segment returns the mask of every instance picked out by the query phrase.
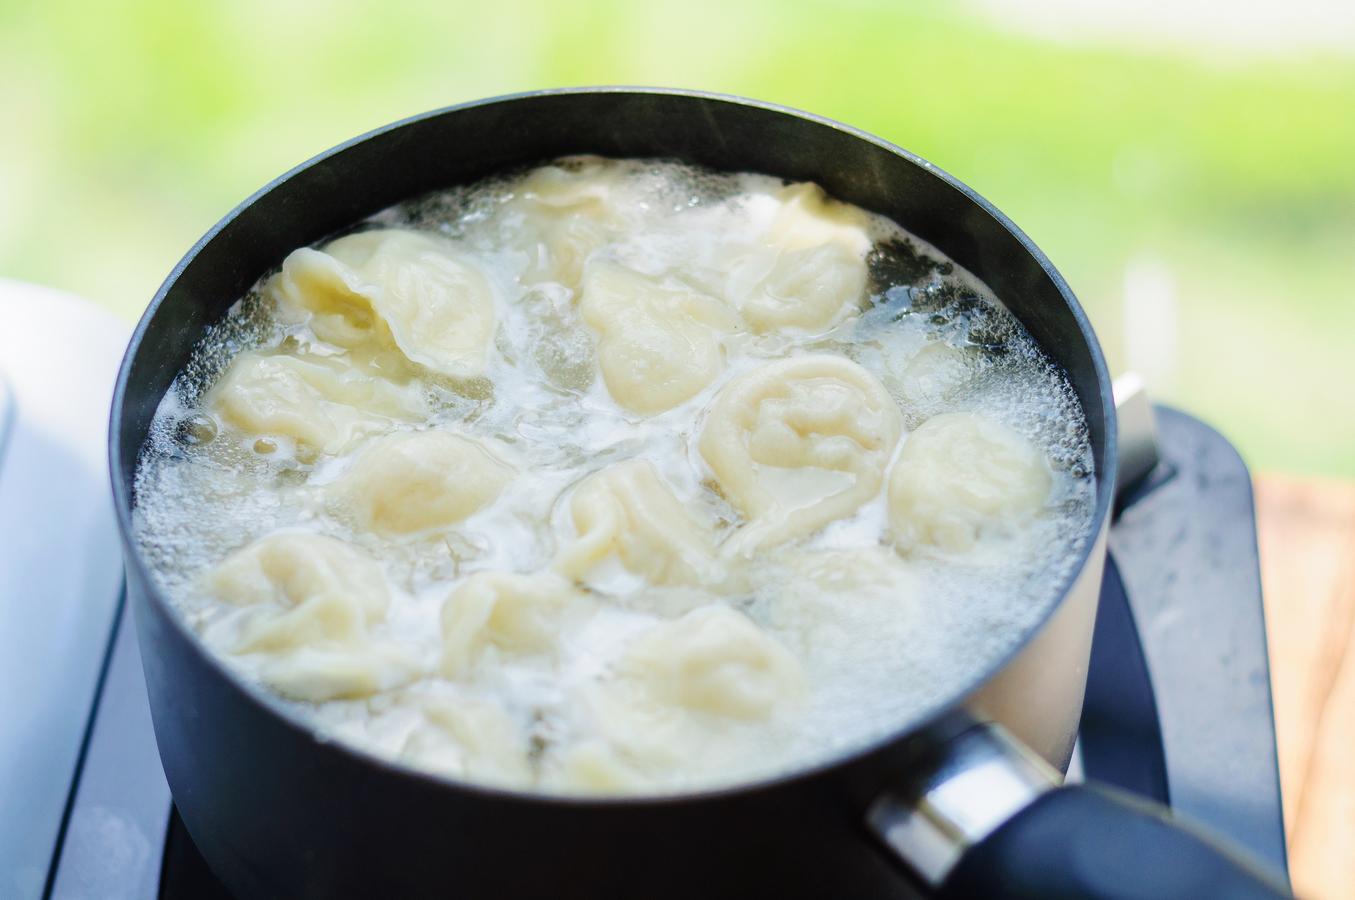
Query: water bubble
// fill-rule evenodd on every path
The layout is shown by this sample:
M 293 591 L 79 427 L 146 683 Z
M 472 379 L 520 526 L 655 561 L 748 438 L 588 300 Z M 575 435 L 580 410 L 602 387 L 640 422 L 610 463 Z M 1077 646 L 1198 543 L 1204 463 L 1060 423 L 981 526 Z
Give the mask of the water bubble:
M 196 414 L 180 422 L 178 436 L 181 443 L 190 446 L 205 444 L 214 440 L 218 433 L 218 428 L 214 420 L 205 414 Z

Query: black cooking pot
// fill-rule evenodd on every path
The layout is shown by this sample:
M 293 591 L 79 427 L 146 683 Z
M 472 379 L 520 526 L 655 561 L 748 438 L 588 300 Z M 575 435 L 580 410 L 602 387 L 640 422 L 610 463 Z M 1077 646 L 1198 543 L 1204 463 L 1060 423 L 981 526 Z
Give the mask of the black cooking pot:
M 585 89 L 534 93 L 463 105 L 406 120 L 335 148 L 276 180 L 228 215 L 176 266 L 138 325 L 118 379 L 110 425 L 112 477 L 157 741 L 173 798 L 196 845 L 221 879 L 242 897 L 904 897 L 935 889 L 961 895 L 1066 896 L 1271 896 L 1284 890 L 1155 811 L 1089 788 L 1059 788 L 1080 709 L 1116 471 L 1116 423 L 1106 368 L 1090 325 L 1064 281 L 1027 237 L 975 192 L 916 156 L 865 134 L 804 113 L 734 98 L 668 90 Z M 748 786 L 667 797 L 611 799 L 547 797 L 452 782 L 323 739 L 269 693 L 229 672 L 186 628 L 147 569 L 132 533 L 134 467 L 158 404 L 208 326 L 282 257 L 401 200 L 515 167 L 575 153 L 675 158 L 722 170 L 759 172 L 820 183 L 831 195 L 889 217 L 947 254 L 988 284 L 1068 375 L 1089 420 L 1098 484 L 1096 511 L 1059 604 L 1004 662 L 916 721 L 901 721 L 892 735 L 828 763 Z

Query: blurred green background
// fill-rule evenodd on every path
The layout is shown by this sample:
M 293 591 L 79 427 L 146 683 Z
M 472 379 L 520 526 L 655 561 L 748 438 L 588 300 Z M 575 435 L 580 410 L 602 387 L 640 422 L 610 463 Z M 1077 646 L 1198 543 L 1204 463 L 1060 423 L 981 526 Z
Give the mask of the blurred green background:
M 881 134 L 958 175 L 1011 215 L 1047 252 L 1089 308 L 1115 370 L 1141 369 L 1156 393 L 1209 419 L 1235 441 L 1255 468 L 1355 476 L 1355 358 L 1349 337 L 1355 329 L 1355 48 L 1313 19 L 1307 38 L 1274 40 L 1262 22 L 1242 41 L 1213 41 L 1208 17 L 1167 35 L 1111 20 L 1069 35 L 1042 33 L 1014 3 L 904 5 L 876 0 L 642 3 L 598 1 L 473 3 L 384 0 L 317 5 L 282 2 L 0 2 L 0 275 L 67 288 L 130 318 L 137 316 L 173 263 L 219 217 L 270 178 L 335 143 L 407 114 L 478 97 L 539 87 L 607 83 L 664 84 L 739 93 L 805 108 Z M 1152 17 L 1174 7 L 1157 1 L 1143 8 Z M 1041 22 L 1064 16 L 1045 2 Z

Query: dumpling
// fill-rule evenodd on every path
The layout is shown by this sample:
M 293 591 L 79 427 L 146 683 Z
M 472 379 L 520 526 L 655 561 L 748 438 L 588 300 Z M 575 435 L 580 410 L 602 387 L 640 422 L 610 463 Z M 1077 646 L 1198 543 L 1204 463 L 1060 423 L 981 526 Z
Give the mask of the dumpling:
M 662 623 L 639 637 L 628 651 L 622 667 L 626 675 L 640 681 L 646 694 L 658 703 L 677 705 L 696 712 L 738 719 L 763 719 L 799 697 L 805 686 L 799 663 L 786 649 L 743 614 L 719 604 L 699 608 L 674 621 Z
M 880 491 L 886 467 L 902 431 L 902 414 L 877 378 L 852 361 L 833 355 L 812 355 L 773 361 L 738 377 L 722 388 L 708 414 L 698 446 L 726 499 L 750 520 L 734 538 L 733 551 L 746 552 L 805 536 L 842 517 L 849 516 Z
M 757 334 L 787 329 L 822 332 L 864 302 L 867 276 L 866 255 L 871 246 L 866 217 L 860 210 L 829 198 L 818 185 L 800 182 L 744 201 L 760 239 L 749 249 L 732 249 L 726 293 L 739 309 L 748 327 Z
M 446 526 L 466 518 L 493 502 L 516 472 L 481 442 L 448 431 L 433 431 L 397 433 L 380 438 L 362 451 L 354 463 L 328 490 L 332 502 L 339 510 L 355 519 L 361 528 L 385 534 L 403 535 Z
M 454 777 L 517 787 L 525 786 L 531 779 L 527 737 L 514 719 L 498 704 L 488 700 L 472 698 L 439 698 L 422 702 L 422 720 L 406 740 L 401 756 L 417 766 Z
M 316 703 L 338 699 L 358 699 L 404 685 L 421 674 L 416 661 L 401 648 L 386 642 L 368 642 L 352 646 L 332 647 L 303 646 L 289 652 L 268 656 L 259 668 L 260 678 L 285 697 Z
M 918 572 L 891 547 L 874 546 L 806 551 L 796 548 L 784 552 L 783 582 L 770 587 L 766 616 L 770 625 L 806 659 L 839 659 L 859 644 L 861 634 L 880 635 L 883 630 L 911 623 L 914 613 L 924 608 L 925 582 Z
M 669 288 L 639 273 L 608 262 L 591 263 L 585 272 L 580 309 L 583 320 L 599 334 L 598 356 L 603 379 L 613 400 L 630 411 L 648 415 L 666 411 L 689 399 L 709 384 L 723 368 L 722 335 L 739 329 L 738 317 L 720 301 L 685 288 Z
M 724 605 L 707 605 L 642 632 L 614 665 L 612 675 L 581 690 L 581 731 L 596 742 L 578 756 L 567 759 L 563 774 L 566 784 L 584 789 L 596 784 L 634 789 L 652 778 L 671 784 L 674 774 L 720 771 L 744 758 L 764 723 L 795 708 L 806 691 L 803 671 L 793 655 L 745 616 Z
M 1050 496 L 1052 478 L 1048 461 L 1025 437 L 998 422 L 970 413 L 948 413 L 931 417 L 907 438 L 891 473 L 888 494 L 890 525 L 897 543 L 906 548 L 926 543 L 953 553 L 968 550 L 987 533 L 1008 533 L 1041 510 Z
M 561 761 L 556 769 L 547 773 L 544 786 L 562 789 L 569 792 L 592 793 L 633 793 L 650 786 L 653 781 L 624 759 L 611 743 L 595 738 L 586 738 L 573 744 L 563 752 Z
M 391 599 L 385 578 L 377 562 L 343 541 L 315 534 L 275 533 L 241 548 L 206 575 L 205 588 L 212 596 L 248 611 L 227 643 L 229 652 L 237 654 L 259 653 L 268 656 L 261 671 L 263 678 L 287 696 L 310 701 L 363 695 L 400 684 L 412 674 L 407 660 L 392 648 L 375 645 L 370 639 L 370 627 L 383 620 Z
M 420 421 L 428 412 L 421 388 L 414 384 L 400 385 L 375 376 L 344 361 L 316 356 L 296 356 L 249 351 L 240 354 L 210 391 L 204 405 L 228 425 L 252 435 L 281 436 L 323 453 L 337 453 L 361 436 L 386 431 L 396 422 Z
M 650 462 L 638 459 L 613 465 L 585 479 L 570 496 L 569 507 L 577 537 L 560 551 L 554 568 L 574 579 L 585 580 L 592 569 L 608 558 L 617 558 L 625 569 L 646 579 L 651 584 L 697 584 L 710 574 L 713 554 L 713 535 L 692 518 Z
M 551 280 L 577 291 L 589 256 L 608 242 L 611 236 L 626 231 L 626 224 L 634 218 L 633 205 L 626 202 L 625 183 L 617 164 L 594 157 L 576 157 L 565 161 L 566 165 L 547 165 L 532 170 L 513 186 L 513 196 L 507 205 L 508 227 L 519 235 L 519 243 L 525 243 L 530 258 L 522 279 L 527 285 Z
M 307 323 L 319 339 L 350 349 L 379 349 L 393 345 L 408 359 L 440 374 L 463 379 L 482 374 L 496 323 L 495 293 L 491 283 L 479 266 L 450 242 L 428 234 L 398 229 L 378 229 L 344 236 L 319 249 L 301 248 L 290 254 L 265 290 L 275 301 L 280 321 L 293 324 Z
M 559 633 L 570 616 L 586 608 L 589 602 L 569 581 L 552 573 L 522 574 L 499 572 L 480 572 L 474 574 L 453 590 L 442 606 L 443 673 L 452 678 L 460 677 L 468 672 L 487 648 L 493 647 L 506 654 L 536 654 L 553 650 Z

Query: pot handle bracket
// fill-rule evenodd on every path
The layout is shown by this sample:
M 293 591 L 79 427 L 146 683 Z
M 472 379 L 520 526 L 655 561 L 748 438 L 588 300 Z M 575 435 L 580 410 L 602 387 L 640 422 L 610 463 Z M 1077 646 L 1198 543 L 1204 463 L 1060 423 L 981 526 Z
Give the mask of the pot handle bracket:
M 1252 863 L 1223 839 L 1174 818 L 1169 809 L 1116 790 L 1092 785 L 1060 786 L 1060 775 L 996 724 L 974 723 L 947 742 L 939 761 L 906 788 L 879 797 L 866 812 L 869 829 L 910 872 L 940 897 L 1107 898 L 1215 897 L 1254 900 L 1291 896 L 1283 884 Z

